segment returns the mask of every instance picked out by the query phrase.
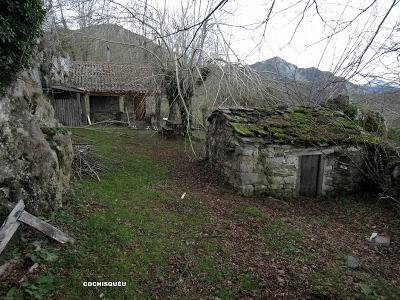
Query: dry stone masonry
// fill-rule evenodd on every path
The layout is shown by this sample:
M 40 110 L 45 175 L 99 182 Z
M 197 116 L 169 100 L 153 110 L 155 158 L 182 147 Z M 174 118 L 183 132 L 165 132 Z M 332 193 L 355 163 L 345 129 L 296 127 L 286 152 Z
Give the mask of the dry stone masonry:
M 324 108 L 318 109 L 300 108 L 286 109 L 273 108 L 265 110 L 231 109 L 221 109 L 214 112 L 209 119 L 210 124 L 207 136 L 207 156 L 210 163 L 238 192 L 244 195 L 265 194 L 286 197 L 298 196 L 305 192 L 307 196 L 316 196 L 330 194 L 349 193 L 358 189 L 362 180 L 361 168 L 362 160 L 359 154 L 359 149 L 353 146 L 353 142 L 361 138 L 369 142 L 375 138 L 349 123 L 344 122 L 340 114 Z M 348 126 L 344 130 L 339 127 L 335 128 L 331 122 L 340 126 L 342 122 Z M 316 158 L 314 169 L 307 169 L 313 165 L 312 158 Z M 304 157 L 311 160 L 301 164 Z M 315 195 L 310 195 L 307 191 L 315 191 Z M 324 134 L 312 132 L 322 130 Z M 315 127 L 307 127 L 314 122 Z M 324 122 L 324 126 L 317 125 Z

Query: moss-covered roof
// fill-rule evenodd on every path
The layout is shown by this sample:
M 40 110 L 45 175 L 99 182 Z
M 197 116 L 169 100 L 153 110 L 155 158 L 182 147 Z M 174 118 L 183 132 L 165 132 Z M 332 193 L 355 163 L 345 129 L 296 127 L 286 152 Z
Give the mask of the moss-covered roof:
M 210 118 L 217 116 L 221 116 L 227 120 L 227 124 L 234 129 L 237 134 L 246 137 L 261 137 L 271 142 L 297 144 L 328 145 L 351 144 L 362 142 L 373 143 L 378 142 L 378 137 L 366 131 L 361 127 L 361 123 L 355 120 L 351 120 L 341 112 L 323 107 L 307 107 L 299 106 L 287 108 L 288 107 L 273 107 L 258 109 L 219 109 L 213 112 Z

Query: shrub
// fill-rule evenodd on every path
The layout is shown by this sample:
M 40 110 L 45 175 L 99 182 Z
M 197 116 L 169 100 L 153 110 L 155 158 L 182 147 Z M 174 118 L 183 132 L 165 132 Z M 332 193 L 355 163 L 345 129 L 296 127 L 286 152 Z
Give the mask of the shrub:
M 380 135 L 381 135 L 385 134 L 386 130 L 385 120 L 383 116 L 378 112 L 372 110 L 366 109 L 362 111 L 362 126 L 366 131 Z
M 335 98 L 327 100 L 326 105 L 327 107 L 332 109 L 335 110 L 341 111 L 349 118 L 353 120 L 354 120 L 357 114 L 357 106 L 355 105 L 350 101 L 348 96 L 340 95 L 339 95 Z
M 33 49 L 36 44 L 37 39 L 40 35 L 41 31 L 40 27 L 45 17 L 45 12 L 42 7 L 40 0 L 25 0 L 21 1 L 13 0 L 1 0 L 0 29 L 0 67 L 1 71 L 0 76 L 0 92 L 4 91 L 7 86 L 15 80 L 18 73 L 29 64 Z
M 363 152 L 364 167 L 363 168 L 366 181 L 366 186 L 371 187 L 375 187 L 377 192 L 378 192 L 381 200 L 384 200 L 389 203 L 400 213 L 400 153 L 398 149 L 386 143 L 381 143 L 374 145 L 368 145 Z
M 388 138 L 393 141 L 400 145 L 400 128 L 390 128 L 388 132 Z

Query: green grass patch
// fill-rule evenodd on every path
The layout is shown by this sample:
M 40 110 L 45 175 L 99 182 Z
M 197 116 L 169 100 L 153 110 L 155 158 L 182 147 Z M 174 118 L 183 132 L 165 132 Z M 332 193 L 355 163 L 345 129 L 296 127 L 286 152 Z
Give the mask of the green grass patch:
M 243 214 L 245 216 L 251 217 L 259 220 L 260 221 L 265 221 L 266 219 L 264 214 L 259 208 L 252 206 L 248 206 L 246 207 L 241 207 L 239 213 Z
M 214 295 L 219 298 L 223 300 L 228 300 L 233 299 L 231 292 L 227 289 L 223 288 L 224 289 L 219 289 L 216 291 L 215 291 Z
M 282 218 L 276 217 L 271 219 L 266 222 L 266 227 L 262 233 L 262 236 L 267 246 L 270 250 L 274 251 L 289 257 L 297 255 L 302 255 L 303 251 L 304 241 L 307 237 L 306 233 L 302 229 L 285 224 Z
M 65 196 L 66 207 L 46 217 L 54 224 L 70 233 L 76 240 L 75 244 L 60 246 L 48 243 L 26 241 L 30 259 L 45 267 L 39 273 L 17 285 L 3 285 L 0 293 L 2 297 L 38 299 L 45 298 L 50 294 L 56 299 L 152 299 L 160 283 L 174 285 L 179 278 L 178 271 L 184 275 L 190 267 L 190 274 L 206 285 L 216 285 L 224 288 L 219 292 L 226 296 L 238 294 L 242 290 L 254 290 L 257 285 L 257 278 L 245 280 L 248 273 L 230 262 L 231 249 L 225 246 L 223 239 L 203 236 L 203 232 L 210 224 L 207 210 L 193 197 L 179 198 L 183 191 L 178 187 L 170 185 L 168 193 L 151 187 L 168 181 L 167 171 L 163 165 L 144 154 L 146 147 L 151 147 L 152 135 L 148 132 L 133 131 L 124 128 L 110 127 L 92 127 L 88 129 L 73 129 L 74 139 L 95 145 L 99 154 L 106 159 L 104 163 L 112 170 L 105 174 L 101 174 L 101 182 L 88 178 L 76 182 Z M 84 281 L 126 281 L 126 287 L 115 288 L 103 287 L 83 287 Z M 184 151 L 179 141 L 173 142 L 167 141 L 159 146 L 161 150 Z M 233 286 L 223 286 L 226 281 L 234 282 Z M 178 256 L 186 259 L 177 261 Z M 218 293 L 213 290 L 209 296 Z

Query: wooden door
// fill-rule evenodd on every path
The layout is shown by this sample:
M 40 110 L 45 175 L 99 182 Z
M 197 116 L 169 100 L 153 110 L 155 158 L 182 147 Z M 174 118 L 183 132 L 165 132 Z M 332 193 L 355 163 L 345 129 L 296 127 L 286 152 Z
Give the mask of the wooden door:
M 146 111 L 145 102 L 145 98 L 143 95 L 139 95 L 134 97 L 134 110 L 135 116 L 137 121 L 141 121 L 144 120 Z
M 300 181 L 299 194 L 300 196 L 315 197 L 318 195 L 320 171 L 321 155 L 306 155 L 300 157 L 300 161 L 299 165 L 300 169 Z
M 81 125 L 81 113 L 82 113 L 80 100 L 76 98 L 67 98 L 65 99 L 52 99 L 51 102 L 55 112 L 55 116 L 63 125 L 70 126 L 77 126 Z

